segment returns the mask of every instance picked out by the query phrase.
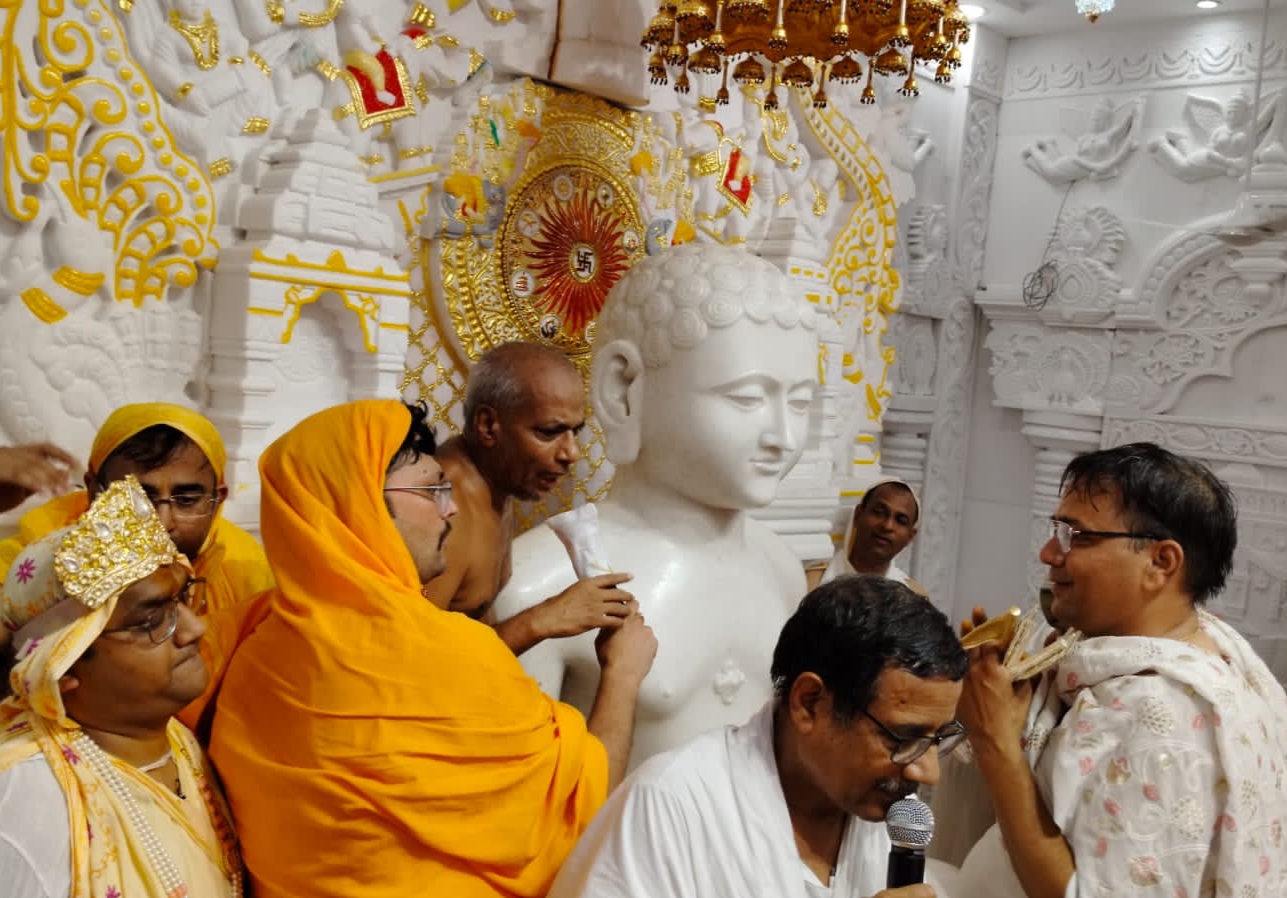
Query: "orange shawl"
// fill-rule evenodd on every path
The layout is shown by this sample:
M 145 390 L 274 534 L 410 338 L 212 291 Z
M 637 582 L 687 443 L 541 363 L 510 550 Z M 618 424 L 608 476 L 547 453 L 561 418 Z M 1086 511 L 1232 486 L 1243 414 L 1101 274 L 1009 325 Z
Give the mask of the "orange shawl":
M 410 894 L 459 897 L 543 896 L 577 838 L 607 795 L 607 756 L 577 711 L 544 695 L 491 628 L 424 600 L 413 562 L 382 500 L 385 469 L 409 429 L 410 415 L 399 401 L 363 401 L 328 409 L 305 420 L 273 444 L 261 458 L 262 532 L 278 586 L 267 597 L 267 616 L 237 649 L 229 664 L 214 716 L 212 756 L 226 785 L 257 898 L 405 898 Z

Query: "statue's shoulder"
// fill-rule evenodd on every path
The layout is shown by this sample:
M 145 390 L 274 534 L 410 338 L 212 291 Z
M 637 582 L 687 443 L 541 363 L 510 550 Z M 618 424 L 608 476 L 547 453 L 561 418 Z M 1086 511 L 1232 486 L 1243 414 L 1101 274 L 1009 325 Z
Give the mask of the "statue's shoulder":
M 570 563 L 565 549 L 556 534 L 546 524 L 541 523 L 516 536 L 512 544 L 512 555 L 515 571 L 521 565 L 531 570 L 542 570 L 547 567 L 567 567 L 570 571 Z

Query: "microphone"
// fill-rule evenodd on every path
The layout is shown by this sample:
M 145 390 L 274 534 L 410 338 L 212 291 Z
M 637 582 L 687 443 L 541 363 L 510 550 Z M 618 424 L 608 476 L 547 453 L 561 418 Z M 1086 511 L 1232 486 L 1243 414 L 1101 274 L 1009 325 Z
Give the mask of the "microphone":
M 886 825 L 891 844 L 889 857 L 886 887 L 891 889 L 924 882 L 925 849 L 933 837 L 934 819 L 931 808 L 913 794 L 893 803 L 887 812 Z

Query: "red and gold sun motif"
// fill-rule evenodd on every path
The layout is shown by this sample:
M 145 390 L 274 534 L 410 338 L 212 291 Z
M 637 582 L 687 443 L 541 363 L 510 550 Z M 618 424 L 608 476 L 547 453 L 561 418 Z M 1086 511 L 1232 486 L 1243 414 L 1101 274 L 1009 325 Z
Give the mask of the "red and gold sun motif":
M 587 342 L 586 329 L 600 312 L 609 290 L 643 253 L 639 216 L 630 197 L 615 180 L 589 167 L 560 165 L 544 171 L 517 192 L 502 237 L 504 281 L 513 302 L 521 308 L 520 315 L 531 323 L 535 337 L 573 349 Z

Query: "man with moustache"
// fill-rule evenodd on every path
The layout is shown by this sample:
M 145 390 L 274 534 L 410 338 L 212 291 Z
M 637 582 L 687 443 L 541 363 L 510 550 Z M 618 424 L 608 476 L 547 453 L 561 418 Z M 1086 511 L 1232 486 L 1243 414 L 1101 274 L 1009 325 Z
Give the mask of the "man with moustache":
M 454 523 L 458 534 L 446 544 L 446 570 L 425 588 L 425 596 L 439 606 L 485 620 L 495 598 L 510 578 L 514 529 L 514 501 L 537 501 L 554 488 L 582 455 L 576 438 L 585 426 L 585 396 L 581 377 L 575 366 L 559 351 L 537 343 L 513 342 L 494 347 L 478 359 L 470 372 L 464 404 L 464 432 L 443 444 L 435 455 L 451 482 L 459 513 Z M 595 628 L 616 629 L 637 609 L 637 602 L 618 585 L 632 579 L 627 573 L 611 573 L 579 580 L 561 592 L 496 625 L 497 633 L 518 655 L 545 639 L 574 636 Z
M 638 614 L 597 642 L 604 676 L 590 719 L 545 695 L 490 627 L 427 602 L 421 589 L 443 572 L 449 520 L 455 512 L 454 486 L 440 467 L 425 408 L 391 400 L 366 400 L 330 408 L 307 418 L 274 442 L 261 457 L 261 527 L 278 586 L 264 595 L 264 617 L 235 647 L 214 706 L 210 752 L 228 792 L 254 893 L 259 898 L 378 898 L 423 895 L 511 898 L 544 896 L 559 866 L 624 769 L 631 744 L 638 689 L 651 664 L 657 642 Z
M 702 898 L 714 895 L 773 895 L 782 898 L 869 898 L 933 898 L 933 885 L 921 884 L 883 891 L 890 845 L 882 822 L 892 802 L 938 779 L 939 755 L 951 752 L 966 736 L 954 715 L 968 659 L 944 614 L 905 587 L 888 579 L 845 575 L 807 594 L 782 631 L 771 662 L 775 697 L 746 725 L 710 731 L 681 748 L 651 757 L 617 790 L 583 837 L 555 881 L 549 898 L 611 895 L 620 898 Z
M 892 579 L 923 595 L 926 591 L 894 563 L 894 559 L 909 545 L 917 533 L 920 510 L 919 502 L 910 485 L 897 477 L 888 477 L 877 481 L 867 489 L 851 515 L 843 543 L 837 550 L 819 582 L 826 582 L 842 574 L 869 574 Z

